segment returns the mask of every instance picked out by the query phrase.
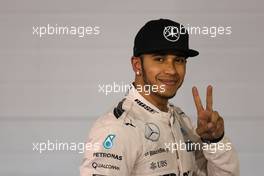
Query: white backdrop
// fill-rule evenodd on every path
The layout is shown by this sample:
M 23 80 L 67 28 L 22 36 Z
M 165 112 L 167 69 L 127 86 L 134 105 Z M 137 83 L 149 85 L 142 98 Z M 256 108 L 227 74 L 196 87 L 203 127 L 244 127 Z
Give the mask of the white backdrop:
M 183 86 L 172 102 L 179 106 L 196 121 L 195 110 L 191 92 L 191 87 L 196 84 L 205 100 L 205 87 L 211 83 L 214 87 L 214 108 L 220 112 L 225 120 L 226 132 L 232 140 L 239 153 L 241 168 L 241 175 L 262 175 L 261 167 L 264 160 L 262 133 L 264 124 L 263 117 L 264 112 L 263 103 L 264 96 L 263 91 L 264 86 L 263 69 L 264 62 L 262 57 L 263 47 L 263 32 L 264 2 L 255 0 L 215 1 L 204 0 L 198 1 L 155 1 L 151 0 L 143 1 L 127 1 L 121 0 L 109 1 L 101 0 L 71 1 L 1 0 L 0 11 L 0 154 L 0 175 L 21 176 L 63 175 L 70 176 L 79 174 L 78 168 L 81 162 L 82 154 L 72 151 L 58 151 L 39 153 L 33 150 L 32 143 L 41 141 L 84 142 L 93 120 L 111 108 L 112 104 L 121 99 L 124 93 L 113 93 L 107 96 L 97 91 L 100 84 L 129 83 L 133 80 L 133 73 L 130 64 L 134 37 L 140 27 L 149 19 L 169 18 L 189 26 L 232 26 L 232 35 L 220 35 L 214 38 L 207 35 L 190 35 L 190 47 L 201 51 L 199 56 L 188 60 L 186 77 Z M 100 34 L 82 37 L 65 35 L 52 35 L 41 37 L 33 34 L 33 27 L 40 26 L 45 26 L 49 24 L 53 25 L 84 26 L 100 26 Z

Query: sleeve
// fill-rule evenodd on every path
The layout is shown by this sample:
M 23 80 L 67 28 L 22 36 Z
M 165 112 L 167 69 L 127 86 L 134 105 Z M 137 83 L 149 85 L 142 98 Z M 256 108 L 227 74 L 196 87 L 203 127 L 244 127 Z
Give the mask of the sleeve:
M 225 135 L 219 142 L 215 143 L 206 144 L 201 141 L 200 138 L 196 132 L 195 128 L 192 124 L 191 119 L 183 113 L 182 118 L 184 125 L 186 125 L 189 130 L 191 140 L 194 141 L 202 146 L 202 150 L 195 151 L 195 170 L 193 175 L 196 176 L 238 176 L 240 175 L 239 168 L 239 161 L 237 153 L 234 147 L 228 137 Z
M 239 162 L 238 158 L 237 153 L 234 148 L 234 147 L 231 142 L 227 136 L 224 136 L 222 140 L 216 143 L 206 144 L 204 144 L 203 154 L 207 161 L 207 169 L 208 175 L 217 176 L 239 176 Z
M 133 132 L 129 127 L 124 125 L 118 124 L 108 124 L 106 125 L 94 125 L 90 132 L 87 143 L 93 144 L 93 148 L 85 151 L 84 159 L 80 167 L 80 175 L 83 176 L 114 176 L 112 175 L 119 176 L 130 175 L 135 163 L 137 156 L 137 149 L 133 147 Z

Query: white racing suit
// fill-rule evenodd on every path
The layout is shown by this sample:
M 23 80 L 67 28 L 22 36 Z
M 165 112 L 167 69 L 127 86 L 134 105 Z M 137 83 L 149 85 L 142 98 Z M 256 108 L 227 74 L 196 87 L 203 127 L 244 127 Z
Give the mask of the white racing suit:
M 189 118 L 178 107 L 168 104 L 169 112 L 163 112 L 149 102 L 140 95 L 133 86 L 129 92 L 121 102 L 110 112 L 97 119 L 90 132 L 87 143 L 99 144 L 97 146 L 86 151 L 80 170 L 80 176 L 155 176 L 159 175 L 166 176 L 239 176 L 239 164 L 237 155 L 232 145 L 229 140 L 225 135 L 219 142 L 209 144 L 203 143 L 197 134 Z

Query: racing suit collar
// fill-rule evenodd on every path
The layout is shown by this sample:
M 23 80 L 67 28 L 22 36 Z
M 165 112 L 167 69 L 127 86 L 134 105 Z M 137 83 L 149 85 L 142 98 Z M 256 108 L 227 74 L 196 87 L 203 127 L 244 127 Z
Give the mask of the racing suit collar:
M 145 112 L 149 114 L 150 113 L 152 117 L 160 118 L 158 119 L 167 123 L 169 123 L 171 119 L 172 117 L 173 119 L 173 108 L 171 104 L 169 103 L 167 104 L 168 110 L 168 112 L 164 112 L 160 110 L 154 105 L 147 100 L 138 92 L 133 83 L 131 83 L 129 91 L 126 97 L 128 99 L 129 99 L 134 102 L 137 106 L 142 106 L 139 108 L 144 109 Z

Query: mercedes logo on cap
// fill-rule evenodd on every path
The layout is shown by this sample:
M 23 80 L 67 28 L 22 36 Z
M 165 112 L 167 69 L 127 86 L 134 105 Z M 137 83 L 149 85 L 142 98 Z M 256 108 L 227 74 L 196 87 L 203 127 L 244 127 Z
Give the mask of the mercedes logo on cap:
M 179 30 L 177 27 L 173 26 L 168 26 L 166 27 L 165 27 L 163 31 L 163 35 L 168 41 L 175 42 L 179 39 L 180 35 Z

